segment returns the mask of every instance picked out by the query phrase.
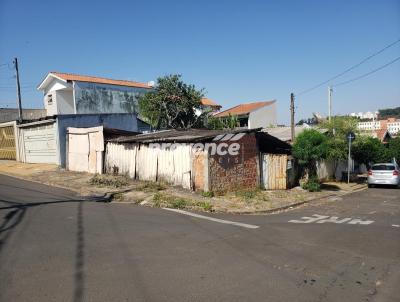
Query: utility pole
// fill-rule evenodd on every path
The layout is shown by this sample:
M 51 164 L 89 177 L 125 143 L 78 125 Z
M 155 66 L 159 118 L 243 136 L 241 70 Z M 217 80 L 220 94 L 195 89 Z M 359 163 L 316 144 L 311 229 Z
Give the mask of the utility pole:
M 17 92 L 18 110 L 19 122 L 21 123 L 23 118 L 22 113 L 21 95 L 20 86 L 19 75 L 18 62 L 17 58 L 14 58 L 14 61 L 13 61 L 15 69 L 16 78 Z
M 291 99 L 290 103 L 291 121 L 291 139 L 292 143 L 294 143 L 295 137 L 295 127 L 294 116 L 295 112 L 294 107 L 294 95 L 295 94 L 291 93 L 290 98 Z
M 348 158 L 347 175 L 347 183 L 351 182 L 350 181 L 350 177 L 351 163 L 351 147 L 352 141 L 356 138 L 354 133 L 350 132 L 347 134 L 348 144 Z
M 329 122 L 331 122 L 332 106 L 332 91 L 333 91 L 331 87 L 332 86 L 328 86 L 328 118 Z

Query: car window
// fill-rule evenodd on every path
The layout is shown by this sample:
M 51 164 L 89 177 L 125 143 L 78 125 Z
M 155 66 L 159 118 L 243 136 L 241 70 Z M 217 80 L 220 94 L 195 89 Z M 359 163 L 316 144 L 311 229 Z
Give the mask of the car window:
M 374 165 L 373 167 L 372 165 L 372 170 L 386 170 L 390 171 L 395 170 L 395 166 L 393 165 Z

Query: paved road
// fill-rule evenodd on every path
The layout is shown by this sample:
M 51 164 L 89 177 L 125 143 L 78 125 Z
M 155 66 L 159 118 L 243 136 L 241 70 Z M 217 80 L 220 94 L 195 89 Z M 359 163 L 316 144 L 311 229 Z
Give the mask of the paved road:
M 254 229 L 211 221 L 164 210 L 120 204 L 110 204 L 82 201 L 71 192 L 53 188 L 0 175 L 0 301 L 230 301 L 400 301 L 400 228 L 395 225 L 400 225 L 400 190 L 386 189 L 370 189 L 329 203 L 302 207 L 289 212 L 262 216 L 209 215 L 213 217 L 260 226 Z

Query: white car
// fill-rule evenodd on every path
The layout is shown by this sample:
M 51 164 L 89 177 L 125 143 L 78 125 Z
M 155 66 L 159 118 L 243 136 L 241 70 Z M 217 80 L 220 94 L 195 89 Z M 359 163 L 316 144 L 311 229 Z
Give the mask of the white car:
M 399 167 L 397 164 L 389 163 L 380 163 L 378 164 L 374 164 L 368 172 L 368 187 L 371 187 L 375 185 L 385 185 L 400 186 L 400 176 Z

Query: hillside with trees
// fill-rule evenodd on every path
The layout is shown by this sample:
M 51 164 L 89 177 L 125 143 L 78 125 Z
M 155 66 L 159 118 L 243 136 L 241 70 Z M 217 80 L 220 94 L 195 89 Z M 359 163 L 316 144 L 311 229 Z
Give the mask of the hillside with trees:
M 395 118 L 400 119 L 400 107 L 398 107 L 394 108 L 380 109 L 378 110 L 379 114 L 379 119 L 386 119 L 391 117 Z

